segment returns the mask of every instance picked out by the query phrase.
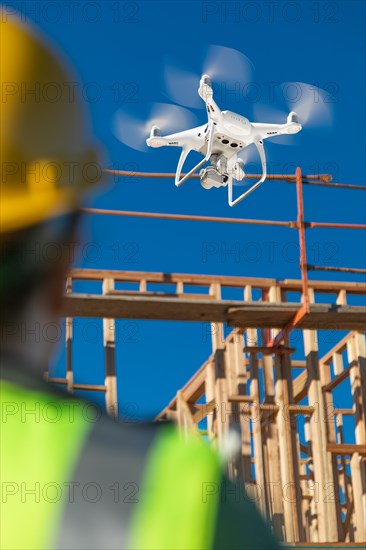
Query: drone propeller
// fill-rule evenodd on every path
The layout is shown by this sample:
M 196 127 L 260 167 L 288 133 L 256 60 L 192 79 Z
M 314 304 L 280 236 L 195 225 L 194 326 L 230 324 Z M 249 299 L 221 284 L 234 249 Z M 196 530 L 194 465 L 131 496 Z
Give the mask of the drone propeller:
M 257 104 L 253 108 L 255 119 L 262 122 L 277 123 L 285 122 L 289 111 L 295 111 L 303 127 L 308 128 L 325 129 L 331 127 L 333 116 L 333 107 L 335 99 L 329 92 L 314 85 L 300 82 L 285 82 L 275 88 L 271 102 L 274 107 L 266 105 Z M 290 144 L 297 143 L 289 136 L 284 135 L 282 136 L 277 136 L 273 143 Z
M 153 103 L 145 106 L 146 116 L 145 118 L 141 112 L 141 105 L 131 113 L 131 107 L 128 111 L 122 108 L 115 112 L 112 121 L 112 130 L 116 138 L 124 144 L 136 150 L 147 151 L 146 139 L 149 135 L 152 126 L 158 126 L 164 134 L 169 134 L 177 131 L 181 131 L 197 125 L 197 119 L 191 112 L 182 107 L 165 103 Z
M 231 48 L 215 45 L 210 45 L 205 48 L 198 57 L 200 61 L 196 66 L 198 71 L 192 72 L 177 64 L 176 60 L 167 59 L 164 68 L 164 83 L 166 91 L 166 95 L 173 101 L 184 106 L 192 108 L 203 108 L 204 104 L 197 94 L 200 79 L 203 74 L 209 75 L 214 85 L 214 89 L 217 100 L 225 102 L 225 94 L 227 100 L 236 96 L 241 98 L 242 87 L 251 80 L 253 70 L 253 66 L 251 62 L 243 53 Z M 191 65 L 191 59 L 189 65 Z

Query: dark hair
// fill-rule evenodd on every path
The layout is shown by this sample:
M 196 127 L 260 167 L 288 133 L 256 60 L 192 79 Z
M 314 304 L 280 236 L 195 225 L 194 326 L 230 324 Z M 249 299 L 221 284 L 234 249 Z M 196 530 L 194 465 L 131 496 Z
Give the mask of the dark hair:
M 56 274 L 62 264 L 66 265 L 69 261 L 70 249 L 67 245 L 72 237 L 79 215 L 75 213 L 57 217 L 41 224 L 7 235 L 2 239 L 1 246 L 0 281 L 0 294 L 1 322 L 13 320 L 19 316 L 32 294 L 51 277 Z M 57 251 L 57 256 L 50 256 L 50 247 Z

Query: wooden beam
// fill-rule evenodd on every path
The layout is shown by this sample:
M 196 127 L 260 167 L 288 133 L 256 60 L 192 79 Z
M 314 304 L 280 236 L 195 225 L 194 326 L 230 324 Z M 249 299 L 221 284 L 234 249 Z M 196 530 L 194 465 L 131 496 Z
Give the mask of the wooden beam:
M 129 296 L 107 296 L 84 294 L 72 294 L 64 297 L 63 314 L 70 317 L 96 317 L 118 319 L 124 318 L 135 319 L 168 320 L 229 323 L 229 326 L 258 327 L 283 327 L 290 321 L 297 309 L 297 304 L 242 303 L 238 301 L 220 300 L 206 300 L 199 298 L 165 297 Z M 345 328 L 362 329 L 365 325 L 365 308 L 356 306 L 340 306 L 336 310 L 333 305 L 319 304 L 313 304 L 310 312 L 300 324 L 298 328 L 310 328 L 314 327 L 340 330 Z
M 48 374 L 46 377 L 47 382 L 54 384 L 68 385 L 67 384 L 67 378 L 55 377 L 50 377 Z
M 324 392 L 328 392 L 332 391 L 341 383 L 350 376 L 350 367 L 347 367 L 349 368 L 343 370 L 340 374 L 333 378 L 329 383 L 324 386 L 323 385 L 322 391 Z
M 197 404 L 198 403 L 192 404 L 187 403 L 190 408 L 191 414 L 193 419 L 196 424 L 203 420 L 207 415 L 212 413 L 217 407 L 216 403 L 214 402 L 209 402 L 211 403 Z M 183 396 L 183 392 L 181 392 L 182 394 Z
M 218 283 L 223 287 L 230 287 L 245 288 L 246 285 L 250 285 L 254 289 L 269 288 L 273 286 L 278 286 L 282 289 L 301 292 L 302 288 L 301 280 L 294 280 L 290 279 L 278 280 L 271 278 L 249 277 L 216 275 L 196 274 L 174 273 L 150 272 L 94 269 L 85 269 L 77 268 L 70 271 L 69 276 L 74 280 L 102 281 L 107 278 L 110 278 L 117 282 L 135 282 L 139 283 L 143 280 L 147 283 L 175 284 L 181 282 L 187 285 L 196 285 L 209 286 L 214 283 Z M 366 284 L 361 282 L 347 282 L 337 281 L 336 286 L 334 282 L 326 281 L 308 281 L 309 287 L 316 292 L 327 293 L 338 295 L 340 290 L 344 290 L 349 294 L 359 294 L 361 295 L 366 293 Z
M 335 415 L 352 416 L 355 414 L 353 409 L 339 408 L 334 408 L 333 410 L 333 414 Z
M 334 444 L 328 443 L 326 450 L 331 453 L 342 456 L 342 455 L 346 455 L 351 456 L 355 453 L 358 453 L 359 455 L 366 456 L 366 448 L 364 445 L 350 444 Z
M 205 387 L 206 371 L 207 367 L 211 360 L 211 358 L 203 364 L 200 368 L 185 385 L 181 390 L 186 401 L 191 404 L 195 403 L 205 392 Z M 164 415 L 167 410 L 172 410 L 176 409 L 176 397 L 174 397 L 164 410 L 155 418 L 158 420 Z
M 95 392 L 105 392 L 106 390 L 106 386 L 104 385 L 91 384 L 83 383 L 75 383 L 77 384 L 73 384 L 73 390 L 79 390 Z M 50 383 L 54 384 L 67 385 L 68 381 L 67 378 L 49 377 L 47 377 L 47 381 Z
M 106 386 L 104 385 L 88 384 L 78 383 L 73 385 L 74 390 L 80 390 L 89 391 L 94 392 L 92 391 L 99 392 L 106 392 L 107 390 Z
M 321 364 L 330 363 L 334 360 L 334 354 L 340 354 L 347 349 L 347 343 L 352 337 L 353 339 L 353 332 L 350 332 L 347 334 L 340 340 L 322 357 L 321 356 L 320 362 Z M 343 305 L 345 304 L 341 304 L 339 305 Z
M 292 354 L 297 350 L 294 348 L 287 348 L 283 346 L 279 348 L 273 348 L 269 346 L 248 346 L 244 347 L 244 352 L 259 353 L 263 354 L 264 355 L 273 355 L 277 353 L 281 353 L 282 354 L 286 353 L 288 354 Z
M 309 405 L 289 405 L 287 408 L 288 412 L 293 415 L 311 415 L 316 411 L 316 407 Z

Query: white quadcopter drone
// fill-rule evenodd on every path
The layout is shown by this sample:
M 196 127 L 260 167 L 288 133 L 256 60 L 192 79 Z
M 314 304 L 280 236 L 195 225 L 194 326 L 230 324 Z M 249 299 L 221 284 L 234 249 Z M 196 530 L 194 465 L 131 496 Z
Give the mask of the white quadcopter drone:
M 231 111 L 221 111 L 214 100 L 211 78 L 206 74 L 201 77 L 198 93 L 206 105 L 208 116 L 208 123 L 189 130 L 162 136 L 159 127 L 155 125 L 151 128 L 150 136 L 146 141 L 147 145 L 154 148 L 165 146 L 174 146 L 183 148 L 176 169 L 175 185 L 179 188 L 191 175 L 201 168 L 200 175 L 200 182 L 205 189 L 228 187 L 228 205 L 234 206 L 244 199 L 264 182 L 267 176 L 266 161 L 263 140 L 277 135 L 298 133 L 302 128 L 297 114 L 293 111 L 288 115 L 286 124 L 255 123 L 251 122 L 246 118 Z M 260 157 L 262 168 L 262 174 L 259 180 L 237 198 L 233 199 L 233 180 L 240 181 L 245 178 L 244 163 L 238 153 L 251 144 L 255 144 Z M 181 174 L 186 158 L 192 150 L 201 153 L 204 157 L 198 164 L 181 178 Z M 211 162 L 208 167 L 202 168 L 206 162 Z

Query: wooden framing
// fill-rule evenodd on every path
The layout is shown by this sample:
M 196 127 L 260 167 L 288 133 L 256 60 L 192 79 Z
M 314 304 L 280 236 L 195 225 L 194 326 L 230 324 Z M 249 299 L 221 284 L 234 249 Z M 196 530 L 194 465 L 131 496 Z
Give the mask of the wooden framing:
M 263 300 L 224 300 L 209 292 L 213 285 L 219 285 L 219 288 L 244 288 L 249 285 L 255 290 L 266 293 L 270 288 L 275 287 L 282 290 L 302 291 L 302 281 L 285 280 L 280 282 L 272 279 L 235 277 L 221 277 L 205 275 L 175 274 L 80 269 L 71 271 L 69 278 L 70 284 L 74 281 L 101 281 L 110 280 L 111 284 L 120 283 L 136 283 L 136 290 L 117 290 L 111 287 L 108 291 L 101 293 L 77 293 L 69 291 L 64 299 L 64 315 L 70 317 L 86 317 L 167 320 L 174 320 L 225 323 L 233 327 L 250 327 L 254 328 L 275 327 L 281 328 L 289 324 L 301 305 L 295 302 L 270 302 Z M 363 330 L 365 310 L 363 307 L 336 304 L 336 298 L 340 289 L 335 289 L 334 284 L 321 281 L 309 281 L 308 285 L 315 293 L 325 293 L 334 298 L 327 303 L 318 303 L 309 305 L 309 313 L 297 324 L 298 328 L 315 328 Z M 360 283 L 345 283 L 340 287 L 347 294 L 364 294 L 366 285 Z M 184 293 L 184 286 L 196 287 L 197 292 Z M 151 286 L 160 286 L 162 291 L 150 290 Z
M 67 366 L 65 378 L 49 380 L 54 383 L 65 384 L 69 391 L 82 390 L 105 392 L 106 408 L 110 414 L 117 415 L 117 381 L 115 360 L 114 317 L 150 319 L 191 320 L 211 324 L 212 354 L 157 418 L 176 421 L 183 434 L 201 438 L 206 422 L 208 440 L 220 451 L 231 430 L 241 435 L 240 452 L 228 459 L 227 470 L 230 477 L 244 484 L 279 538 L 286 543 L 358 543 L 366 540 L 364 510 L 366 506 L 365 372 L 366 366 L 365 329 L 365 307 L 347 305 L 348 295 L 366 295 L 366 284 L 346 282 L 307 281 L 308 313 L 296 327 L 299 332 L 294 346 L 289 334 L 278 336 L 296 311 L 302 309 L 303 281 L 256 278 L 78 269 L 69 273 L 65 298 Z M 75 384 L 73 380 L 72 343 L 73 316 L 83 314 L 103 318 L 103 339 L 105 351 L 105 385 Z M 323 329 L 338 330 L 346 328 L 351 331 L 319 359 L 318 340 Z M 73 291 L 74 281 L 100 281 L 100 289 L 91 294 L 78 294 Z M 222 290 L 228 288 L 242 289 L 243 300 L 222 300 Z M 347 386 L 354 406 L 334 400 L 334 393 Z M 354 441 L 345 440 L 343 424 L 353 418 L 355 425 Z M 118 305 L 111 307 L 107 302 L 94 310 L 96 301 L 111 299 Z M 304 358 L 291 359 L 297 349 L 304 349 Z M 298 302 L 287 302 L 289 292 L 298 294 Z M 224 339 L 224 322 L 233 329 Z M 276 347 L 270 344 L 277 339 L 282 344 Z M 327 295 L 327 304 L 319 303 Z
M 366 296 L 366 284 L 357 282 L 309 281 L 308 270 L 336 271 L 359 274 L 366 271 L 358 268 L 334 268 L 308 265 L 306 259 L 306 230 L 317 227 L 363 229 L 363 225 L 305 221 L 302 184 L 321 185 L 330 178 L 303 176 L 299 169 L 286 180 L 297 185 L 298 221 L 276 221 L 86 209 L 89 214 L 114 215 L 124 217 L 156 218 L 215 223 L 254 224 L 289 227 L 299 231 L 301 280 L 225 276 L 82 269 L 72 269 L 67 279 L 64 309 L 66 320 L 66 366 L 64 378 L 48 378 L 50 382 L 66 385 L 68 391 L 83 390 L 105 393 L 107 412 L 117 416 L 117 376 L 115 354 L 115 319 L 150 319 L 207 323 L 211 326 L 212 354 L 157 417 L 158 421 L 171 420 L 176 422 L 184 436 L 205 437 L 224 455 L 230 435 L 234 432 L 239 442 L 237 452 L 226 456 L 228 476 L 244 486 L 278 536 L 290 548 L 315 547 L 361 547 L 366 540 L 366 347 L 365 342 L 366 308 L 348 304 L 348 296 Z M 103 319 L 103 339 L 105 363 L 105 384 L 74 383 L 73 344 L 73 317 L 94 317 Z M 324 330 L 348 332 L 320 358 L 318 342 Z M 243 299 L 229 300 L 221 298 L 225 289 L 241 289 Z M 88 282 L 100 282 L 100 288 L 90 293 L 86 287 Z M 74 292 L 75 281 L 84 281 L 83 293 Z M 290 338 L 295 329 L 299 332 L 294 346 Z M 289 292 L 299 295 L 296 301 L 288 301 Z M 354 436 L 344 427 L 354 422 Z M 224 325 L 232 331 L 224 338 Z M 333 185 L 354 188 L 346 183 Z M 274 180 L 286 178 L 273 175 Z M 152 173 L 138 176 L 153 177 Z
M 364 419 L 365 403 L 361 397 L 359 372 L 363 365 L 356 351 L 358 341 L 362 353 L 364 333 L 351 331 L 322 358 L 318 357 L 315 331 L 302 331 L 307 366 L 295 379 L 291 373 L 293 367 L 290 354 L 260 355 L 255 346 L 252 352 L 249 345 L 243 350 L 245 340 L 256 343 L 255 329 L 234 329 L 219 348 L 225 359 L 226 380 L 222 378 L 223 371 L 215 369 L 215 352 L 179 392 L 194 410 L 197 401 L 205 397 L 205 403 L 200 405 L 193 419 L 195 427 L 207 416 L 210 437 L 219 448 L 222 435 L 233 425 L 230 415 L 220 413 L 223 406 L 226 413 L 228 401 L 239 408 L 235 416 L 236 428 L 240 425 L 242 442 L 241 449 L 235 459 L 235 465 L 241 464 L 241 474 L 231 477 L 242 479 L 252 496 L 254 487 L 258 505 L 280 538 L 288 543 L 331 543 L 343 542 L 344 546 L 365 541 L 365 507 L 366 491 L 365 478 L 366 448 Z M 348 383 L 343 392 L 353 395 L 354 409 L 334 407 L 333 392 L 336 387 Z M 344 416 L 355 420 L 355 443 L 347 443 L 339 435 Z M 335 374 L 334 357 L 338 357 L 345 345 L 349 352 L 344 370 L 354 374 L 340 378 Z M 173 419 L 180 423 L 176 416 L 178 399 L 176 396 L 158 416 L 158 420 Z M 230 373 L 239 363 L 242 383 L 233 384 Z M 276 381 L 274 394 L 270 383 L 258 383 L 271 372 Z M 230 389 L 226 394 L 210 391 L 216 385 Z M 301 416 L 305 421 L 305 433 L 301 435 Z M 212 422 L 211 412 L 215 410 L 215 422 Z M 237 347 L 233 342 L 241 342 Z

